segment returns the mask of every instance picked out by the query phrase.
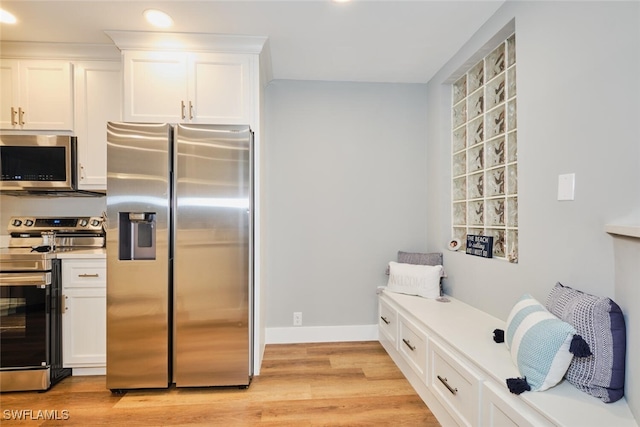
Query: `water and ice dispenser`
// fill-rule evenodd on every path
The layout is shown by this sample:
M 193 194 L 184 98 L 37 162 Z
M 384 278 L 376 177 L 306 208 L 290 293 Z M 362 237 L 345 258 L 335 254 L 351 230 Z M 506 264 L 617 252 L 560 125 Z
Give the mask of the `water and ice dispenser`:
M 119 212 L 119 260 L 156 260 L 156 212 Z

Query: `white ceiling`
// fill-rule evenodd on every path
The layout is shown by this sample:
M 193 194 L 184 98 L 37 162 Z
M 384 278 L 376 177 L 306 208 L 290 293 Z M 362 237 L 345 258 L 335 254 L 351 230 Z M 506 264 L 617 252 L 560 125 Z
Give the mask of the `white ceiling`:
M 329 0 L 249 1 L 189 1 L 185 0 L 135 1 L 96 1 L 92 0 L 60 1 L 1 0 L 0 7 L 13 13 L 20 20 L 17 25 L 0 24 L 0 39 L 4 41 L 26 41 L 107 44 L 113 43 L 103 30 L 158 31 L 143 21 L 142 12 L 149 7 L 158 8 L 170 14 L 176 24 L 168 31 L 268 36 L 274 79 L 378 82 L 426 83 L 506 0 L 441 1 L 419 0 L 410 1 L 354 0 L 349 3 L 335 3 Z

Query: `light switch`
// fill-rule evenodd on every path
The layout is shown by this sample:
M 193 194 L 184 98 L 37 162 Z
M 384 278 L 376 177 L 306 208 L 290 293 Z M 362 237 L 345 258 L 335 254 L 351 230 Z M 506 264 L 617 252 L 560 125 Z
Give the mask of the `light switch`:
M 559 175 L 558 180 L 558 191 L 557 200 L 561 201 L 564 200 L 574 200 L 575 192 L 575 174 L 573 173 L 571 174 L 565 174 Z

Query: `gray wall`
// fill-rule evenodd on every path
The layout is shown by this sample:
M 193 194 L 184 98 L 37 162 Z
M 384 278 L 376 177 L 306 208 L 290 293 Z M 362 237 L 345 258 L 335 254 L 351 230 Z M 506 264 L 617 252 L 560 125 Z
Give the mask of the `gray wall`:
M 303 326 L 371 325 L 376 323 L 376 286 L 387 284 L 384 272 L 388 261 L 395 259 L 398 250 L 426 250 L 426 216 L 428 200 L 425 184 L 426 180 L 426 85 L 309 82 L 273 81 L 266 90 L 266 176 L 264 185 L 266 245 L 265 254 L 268 328 L 292 326 L 292 312 L 303 312 Z
M 498 32 L 515 18 L 517 44 L 518 130 L 520 258 L 517 264 L 447 252 L 444 263 L 449 276 L 444 288 L 453 295 L 501 318 L 505 318 L 516 299 L 526 291 L 542 301 L 557 281 L 593 294 L 612 297 L 627 314 L 628 336 L 640 334 L 637 312 L 640 308 L 640 301 L 623 297 L 636 294 L 627 287 L 638 286 L 638 280 L 615 278 L 614 239 L 604 231 L 605 224 L 630 221 L 640 225 L 640 65 L 640 2 L 509 2 L 499 10 L 428 84 L 428 167 L 429 198 L 440 202 L 428 204 L 428 241 L 430 250 L 441 250 L 450 237 L 450 86 L 444 83 Z M 556 201 L 558 174 L 576 173 L 575 201 Z M 627 364 L 627 391 L 636 396 L 635 415 L 640 417 L 640 371 L 636 362 Z M 640 349 L 635 343 L 628 350 L 628 360 L 638 361 Z

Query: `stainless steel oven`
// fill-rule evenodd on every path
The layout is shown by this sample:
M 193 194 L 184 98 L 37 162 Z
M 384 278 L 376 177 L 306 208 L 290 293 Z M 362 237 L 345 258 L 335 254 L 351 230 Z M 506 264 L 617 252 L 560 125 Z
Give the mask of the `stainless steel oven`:
M 105 245 L 104 217 L 12 217 L 8 229 L 11 236 L 9 248 L 0 249 L 0 392 L 34 390 L 45 390 L 71 374 L 71 369 L 62 368 L 62 299 L 61 260 L 57 258 L 58 253 L 93 247 L 101 247 Z M 42 245 L 46 238 L 47 245 Z
M 61 302 L 60 261 L 39 253 L 18 253 L 14 252 L 9 258 L 3 256 L 0 267 L 0 391 L 33 390 L 46 390 L 63 378 L 71 374 L 71 369 L 62 369 L 61 328 Z

